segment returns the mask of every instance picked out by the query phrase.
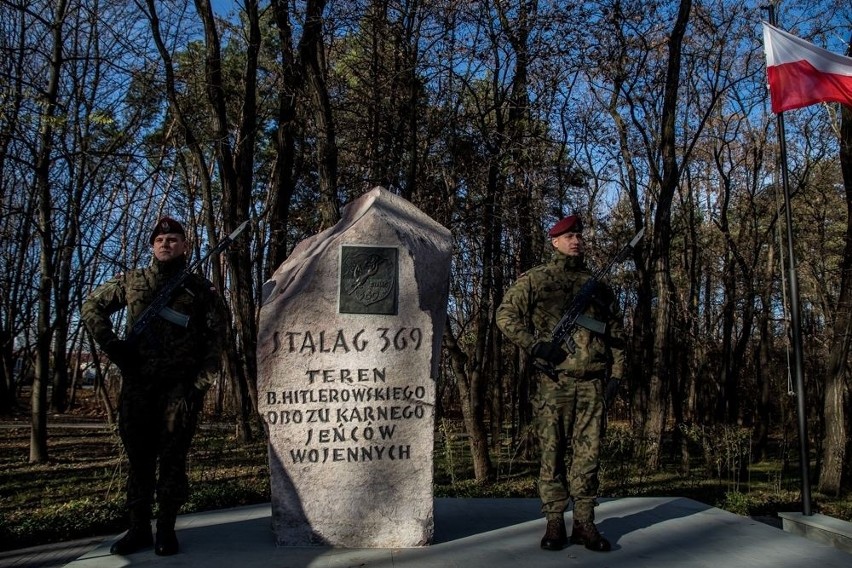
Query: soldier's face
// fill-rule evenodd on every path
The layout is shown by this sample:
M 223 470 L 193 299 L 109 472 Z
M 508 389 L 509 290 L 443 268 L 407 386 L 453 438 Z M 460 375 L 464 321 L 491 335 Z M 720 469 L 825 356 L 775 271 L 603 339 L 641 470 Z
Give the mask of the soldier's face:
M 188 244 L 184 237 L 178 233 L 164 233 L 156 236 L 153 243 L 154 255 L 156 259 L 162 262 L 166 262 L 176 259 L 185 255 L 188 250 Z
M 585 244 L 581 233 L 566 232 L 552 239 L 552 244 L 558 251 L 567 256 L 579 256 L 583 254 L 585 249 Z

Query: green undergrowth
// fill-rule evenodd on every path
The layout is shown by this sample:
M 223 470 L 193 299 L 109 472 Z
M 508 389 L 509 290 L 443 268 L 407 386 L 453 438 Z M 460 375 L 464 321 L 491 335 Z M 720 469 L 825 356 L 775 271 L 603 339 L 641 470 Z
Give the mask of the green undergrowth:
M 49 464 L 28 464 L 29 428 L 6 429 L 0 445 L 0 551 L 121 532 L 126 526 L 123 491 L 127 464 L 116 433 L 108 427 L 89 429 L 52 429 L 48 441 Z M 266 442 L 261 440 L 246 444 L 237 441 L 228 427 L 207 427 L 199 430 L 189 458 L 190 498 L 181 510 L 183 514 L 266 502 L 270 500 Z

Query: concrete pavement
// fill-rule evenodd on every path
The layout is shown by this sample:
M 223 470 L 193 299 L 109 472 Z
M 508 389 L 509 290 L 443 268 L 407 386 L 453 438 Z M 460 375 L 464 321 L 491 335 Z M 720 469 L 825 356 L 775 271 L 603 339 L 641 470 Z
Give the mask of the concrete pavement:
M 404 567 L 513 568 L 582 566 L 592 568 L 717 568 L 799 568 L 809 566 L 824 568 L 847 568 L 852 565 L 851 554 L 749 518 L 743 517 L 688 499 L 671 497 L 604 500 L 596 511 L 598 527 L 613 543 L 613 552 L 595 553 L 576 545 L 559 552 L 542 551 L 538 546 L 545 527 L 537 499 L 435 499 L 435 542 L 429 547 L 401 549 L 343 549 L 275 546 L 271 526 L 271 512 L 269 504 L 180 516 L 177 527 L 182 551 L 173 557 L 158 557 L 150 550 L 124 557 L 109 555 L 110 546 L 120 535 L 109 536 L 66 565 L 70 568 L 92 568 L 134 566 L 227 568 L 260 567 L 295 568 Z M 0 566 L 34 566 L 26 564 L 4 564 L 0 556 Z M 565 515 L 570 526 L 571 512 Z

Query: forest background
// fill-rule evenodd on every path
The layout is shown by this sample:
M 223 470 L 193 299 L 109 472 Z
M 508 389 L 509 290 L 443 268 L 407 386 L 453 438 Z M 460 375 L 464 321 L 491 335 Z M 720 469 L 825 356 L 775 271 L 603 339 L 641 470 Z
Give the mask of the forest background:
M 149 262 L 148 234 L 155 218 L 165 214 L 184 220 L 199 256 L 248 218 L 252 231 L 204 269 L 230 305 L 229 349 L 211 399 L 215 414 L 233 420 L 240 444 L 264 437 L 257 410 L 255 343 L 261 286 L 300 240 L 336 223 L 343 205 L 379 184 L 413 202 L 452 231 L 455 245 L 437 417 L 459 417 L 468 443 L 477 484 L 496 479 L 495 457 L 508 432 L 513 452 L 530 451 L 528 394 L 534 379 L 528 360 L 497 332 L 493 314 L 514 278 L 549 255 L 545 229 L 563 215 L 578 212 L 586 219 L 590 265 L 601 266 L 643 227 L 646 235 L 631 259 L 610 274 L 632 336 L 617 416 L 635 436 L 630 450 L 648 472 L 660 469 L 665 447 L 687 467 L 695 447 L 731 429 L 746 432 L 750 459 L 796 460 L 797 421 L 792 381 L 784 211 L 776 117 L 770 113 L 760 21 L 767 18 L 765 3 L 748 0 L 610 0 L 566 2 L 552 0 L 239 0 L 225 4 L 208 0 L 0 0 L 0 415 L 14 413 L 22 387 L 30 394 L 30 463 L 49 462 L 48 418 L 68 411 L 80 382 L 92 381 L 108 420 L 114 420 L 114 393 L 103 357 L 78 319 L 85 294 L 117 272 Z M 822 494 L 839 496 L 850 491 L 849 339 L 852 322 L 852 109 L 823 103 L 786 113 L 786 137 L 803 332 L 807 430 L 815 483 Z M 841 55 L 849 51 L 852 10 L 848 0 L 775 3 L 780 27 Z

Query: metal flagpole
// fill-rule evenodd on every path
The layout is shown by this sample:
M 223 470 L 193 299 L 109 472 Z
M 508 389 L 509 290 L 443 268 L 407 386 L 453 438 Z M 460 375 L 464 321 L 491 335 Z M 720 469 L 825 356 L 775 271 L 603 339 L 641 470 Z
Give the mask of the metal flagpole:
M 796 259 L 793 244 L 791 204 L 788 176 L 784 117 L 782 112 L 777 114 L 777 123 L 785 214 L 787 229 L 788 274 L 792 340 L 797 400 L 797 409 L 800 450 L 801 486 L 803 515 L 812 516 L 811 503 L 809 465 L 809 450 L 803 366 L 803 355 L 799 297 L 796 267 Z M 769 24 L 776 26 L 774 4 L 769 3 Z

